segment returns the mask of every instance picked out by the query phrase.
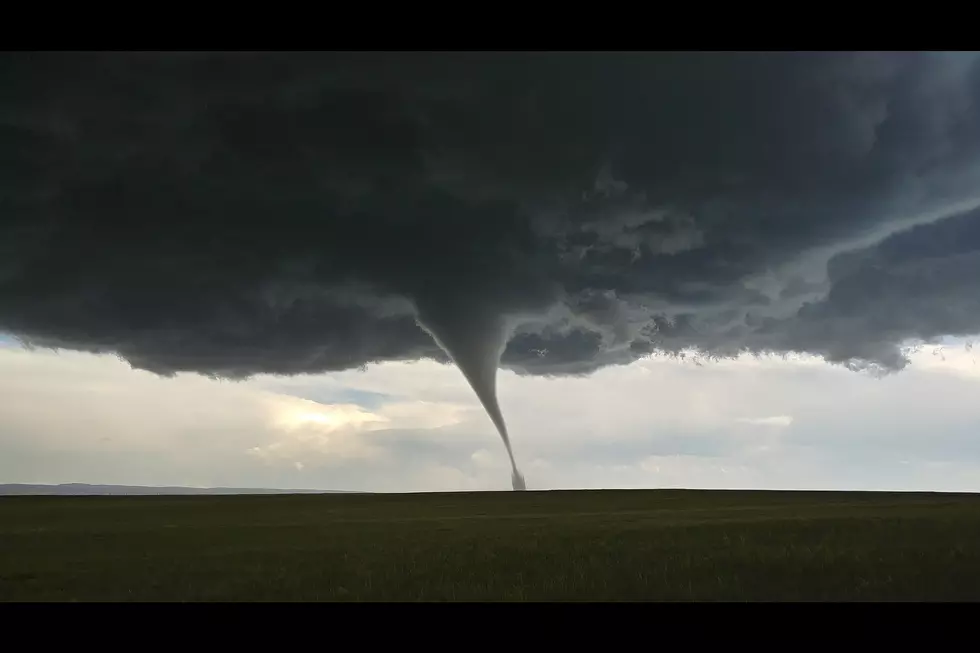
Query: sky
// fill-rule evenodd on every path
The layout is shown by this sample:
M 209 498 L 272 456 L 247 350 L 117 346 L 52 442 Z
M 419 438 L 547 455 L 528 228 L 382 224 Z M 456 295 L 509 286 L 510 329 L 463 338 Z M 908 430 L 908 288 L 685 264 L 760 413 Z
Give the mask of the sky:
M 241 53 L 205 52 L 13 53 L 0 60 L 0 330 L 2 480 L 409 490 L 515 487 L 621 486 L 966 488 L 973 481 L 972 339 L 980 331 L 980 55 L 972 52 Z
M 218 381 L 187 373 L 168 380 L 130 367 L 116 357 L 70 352 L 31 352 L 12 346 L 0 348 L 0 478 L 3 482 L 256 487 L 394 492 L 509 490 L 509 464 L 492 425 L 457 368 L 431 361 L 383 363 L 359 370 L 305 377 L 259 377 L 240 382 Z M 812 358 L 751 358 L 698 364 L 661 357 L 604 369 L 587 378 L 539 378 L 503 372 L 499 380 L 500 399 L 529 489 L 620 488 L 720 488 L 980 491 L 980 401 L 980 367 L 962 342 L 918 351 L 906 371 L 878 379 Z

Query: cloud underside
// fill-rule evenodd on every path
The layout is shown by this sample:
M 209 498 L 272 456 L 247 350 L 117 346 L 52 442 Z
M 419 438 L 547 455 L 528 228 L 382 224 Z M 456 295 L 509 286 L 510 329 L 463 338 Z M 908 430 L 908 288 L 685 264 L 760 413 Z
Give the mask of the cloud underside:
M 0 329 L 38 346 L 116 353 L 135 366 L 163 374 L 185 371 L 231 377 L 340 370 L 386 360 L 448 359 L 417 322 L 420 315 L 462 326 L 503 318 L 511 334 L 501 364 L 525 374 L 582 374 L 659 352 L 729 357 L 742 352 L 806 352 L 854 367 L 893 370 L 904 367 L 906 341 L 980 334 L 980 59 L 966 53 L 651 54 L 44 54 L 4 54 L 0 81 Z

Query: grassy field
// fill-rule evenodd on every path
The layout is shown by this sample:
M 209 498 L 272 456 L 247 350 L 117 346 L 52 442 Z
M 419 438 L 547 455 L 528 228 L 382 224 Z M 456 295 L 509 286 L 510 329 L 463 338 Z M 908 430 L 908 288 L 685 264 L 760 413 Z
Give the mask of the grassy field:
M 0 497 L 0 600 L 268 601 L 353 600 L 439 601 L 458 600 L 980 600 L 980 495 L 675 491 L 578 491 L 462 494 L 186 497 Z

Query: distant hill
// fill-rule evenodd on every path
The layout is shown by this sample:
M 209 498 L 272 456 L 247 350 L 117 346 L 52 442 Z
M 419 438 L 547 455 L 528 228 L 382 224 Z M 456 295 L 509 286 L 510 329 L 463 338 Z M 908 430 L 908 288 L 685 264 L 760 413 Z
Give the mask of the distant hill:
M 222 488 L 162 487 L 127 486 L 115 485 L 95 485 L 76 483 L 54 485 L 28 484 L 0 484 L 0 496 L 33 495 L 58 496 L 132 495 L 261 495 L 284 494 L 313 494 L 358 493 L 356 492 L 315 490 L 303 489 Z

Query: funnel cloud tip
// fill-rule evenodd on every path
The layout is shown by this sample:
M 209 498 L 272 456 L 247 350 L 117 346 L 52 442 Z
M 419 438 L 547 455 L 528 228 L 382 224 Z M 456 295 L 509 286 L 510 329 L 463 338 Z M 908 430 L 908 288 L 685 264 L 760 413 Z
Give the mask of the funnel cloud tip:
M 513 490 L 518 491 L 524 491 L 527 489 L 525 480 L 523 475 L 519 471 L 515 469 L 512 475 L 512 484 Z

